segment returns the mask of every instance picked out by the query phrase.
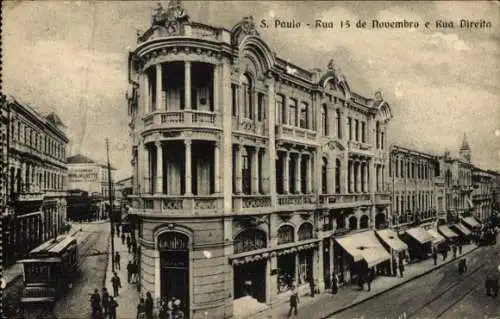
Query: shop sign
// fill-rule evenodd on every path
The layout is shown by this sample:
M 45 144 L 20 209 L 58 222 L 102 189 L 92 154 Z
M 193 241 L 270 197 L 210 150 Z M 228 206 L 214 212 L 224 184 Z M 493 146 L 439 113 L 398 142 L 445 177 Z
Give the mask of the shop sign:
M 235 254 L 239 253 L 251 251 L 266 248 L 266 234 L 263 232 L 255 230 L 247 230 L 240 234 L 235 238 L 234 245 Z
M 158 249 L 161 250 L 187 250 L 188 248 L 188 240 L 186 236 L 181 234 L 171 232 L 160 236 L 158 239 Z
M 278 231 L 278 245 L 295 242 L 294 241 L 294 229 L 292 226 L 288 225 L 284 225 L 280 227 Z

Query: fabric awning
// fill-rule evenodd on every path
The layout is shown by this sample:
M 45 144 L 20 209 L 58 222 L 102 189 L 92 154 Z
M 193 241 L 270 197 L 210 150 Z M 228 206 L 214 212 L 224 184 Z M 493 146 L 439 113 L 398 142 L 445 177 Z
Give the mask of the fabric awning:
M 452 239 L 459 236 L 454 232 L 447 226 L 441 226 L 440 225 L 439 230 L 443 236 L 449 239 Z
M 397 252 L 408 250 L 408 247 L 406 243 L 405 243 L 400 239 L 395 231 L 391 229 L 382 229 L 384 230 L 379 230 L 375 232 L 379 235 L 383 242 L 384 242 L 393 250 Z
M 481 224 L 477 222 L 475 218 L 473 217 L 465 217 L 461 219 L 463 220 L 462 221 L 469 226 L 473 228 L 477 228 L 481 227 Z
M 357 233 L 340 238 L 336 238 L 336 240 L 353 258 L 355 262 L 359 261 L 364 259 L 367 263 L 369 268 L 374 266 L 391 258 L 388 252 L 384 248 L 377 238 L 374 231 L 364 231 L 366 232 Z
M 421 227 L 416 227 L 405 230 L 407 231 L 405 232 L 416 240 L 421 244 L 424 244 L 433 241 L 434 237 Z
M 431 234 L 434 237 L 433 244 L 439 244 L 443 242 L 445 242 L 446 239 L 440 234 L 438 232 L 436 229 L 428 229 L 427 232 Z
M 467 236 L 471 235 L 471 233 L 463 224 L 459 223 L 458 223 L 453 226 L 461 233 L 465 236 Z

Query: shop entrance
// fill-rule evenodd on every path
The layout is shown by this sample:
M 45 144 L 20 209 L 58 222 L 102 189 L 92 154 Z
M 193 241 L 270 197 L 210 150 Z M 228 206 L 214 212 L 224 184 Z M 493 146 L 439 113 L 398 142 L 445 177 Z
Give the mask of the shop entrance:
M 266 300 L 265 290 L 266 292 L 266 282 L 265 273 L 267 260 L 259 260 L 261 261 L 256 261 L 245 264 L 234 266 L 234 299 L 249 296 L 254 298 L 264 304 Z
M 329 248 L 330 246 L 330 239 L 326 237 L 323 241 L 323 271 L 324 277 L 323 279 L 325 284 L 325 288 L 327 289 L 331 288 L 331 284 L 330 261 L 330 253 L 331 253 Z
M 182 234 L 173 232 L 169 232 L 161 235 L 158 239 L 158 248 L 160 251 L 160 290 L 161 298 L 175 298 L 181 300 L 181 307 L 186 315 L 189 313 L 190 294 L 189 291 L 189 260 L 188 237 Z
M 287 254 L 281 255 L 277 257 L 278 277 L 278 293 L 281 293 L 290 290 L 295 280 L 296 256 L 293 252 L 292 254 Z

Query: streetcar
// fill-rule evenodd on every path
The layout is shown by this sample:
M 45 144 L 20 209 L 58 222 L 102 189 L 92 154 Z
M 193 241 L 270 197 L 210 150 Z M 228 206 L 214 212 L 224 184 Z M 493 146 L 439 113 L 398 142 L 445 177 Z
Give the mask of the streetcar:
M 72 285 L 79 273 L 78 250 L 76 237 L 71 236 L 60 236 L 42 244 L 28 253 L 26 257 L 18 262 L 23 264 L 24 276 L 24 286 L 21 299 L 21 303 L 23 308 L 35 305 L 50 305 L 55 303 L 59 297 L 63 295 Z

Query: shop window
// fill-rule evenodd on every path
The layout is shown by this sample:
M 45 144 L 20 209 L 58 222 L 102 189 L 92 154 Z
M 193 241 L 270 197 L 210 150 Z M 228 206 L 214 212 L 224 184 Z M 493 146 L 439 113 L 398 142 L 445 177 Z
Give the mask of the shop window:
M 295 242 L 294 241 L 294 228 L 290 225 L 282 225 L 278 230 L 278 245 Z

